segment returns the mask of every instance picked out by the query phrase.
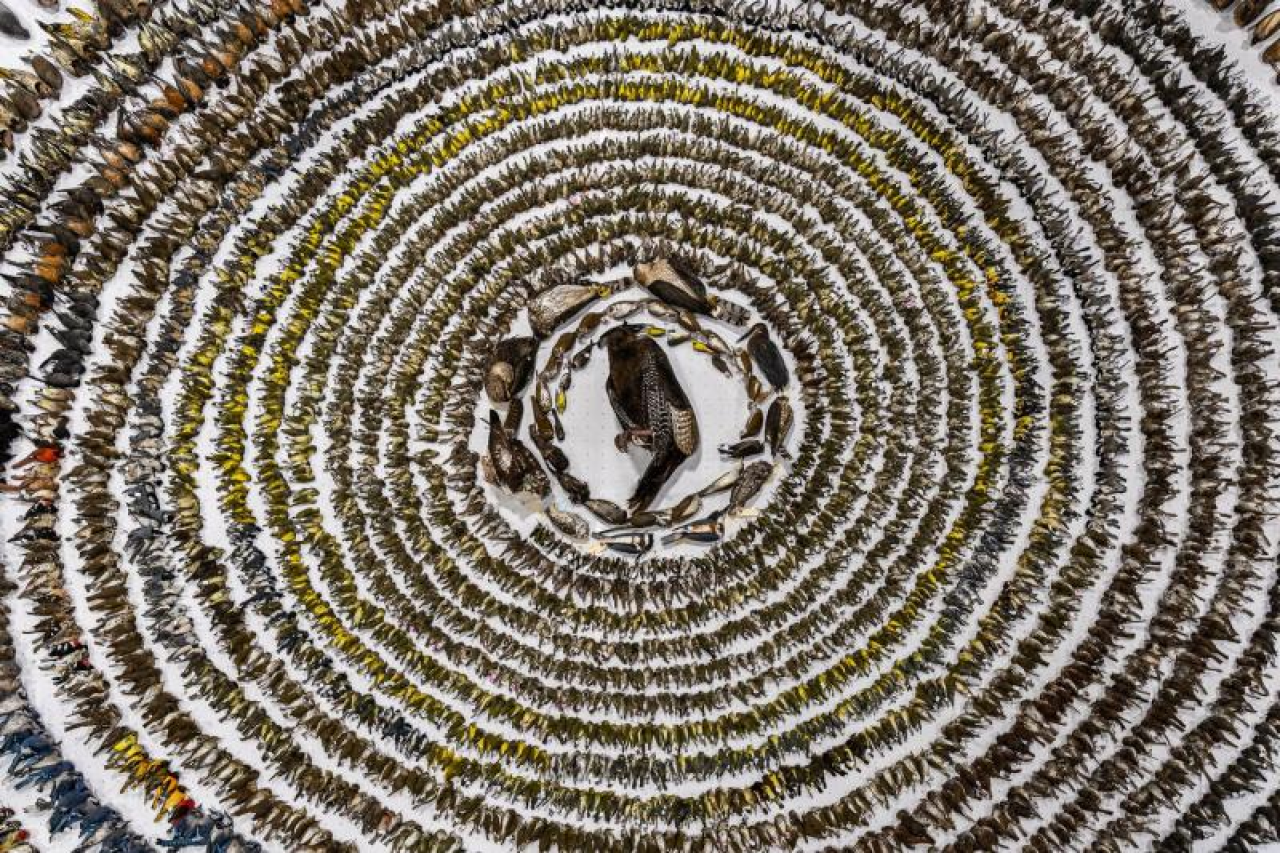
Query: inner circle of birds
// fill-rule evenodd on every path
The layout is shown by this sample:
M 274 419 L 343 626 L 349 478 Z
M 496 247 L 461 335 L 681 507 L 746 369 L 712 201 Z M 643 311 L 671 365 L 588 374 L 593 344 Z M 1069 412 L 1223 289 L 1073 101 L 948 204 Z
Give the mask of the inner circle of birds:
M 727 525 L 758 513 L 752 504 L 788 457 L 786 446 L 795 424 L 796 408 L 789 394 L 791 375 L 782 350 L 766 323 L 755 318 L 751 309 L 711 289 L 694 263 L 667 255 L 637 264 L 631 274 L 611 279 L 581 279 L 551 285 L 530 299 L 525 312 L 530 333 L 505 335 L 488 349 L 483 385 L 490 407 L 484 422 L 484 451 L 477 460 L 484 481 L 505 493 L 530 499 L 553 528 L 596 554 L 607 552 L 639 559 L 654 550 L 715 545 L 724 539 Z M 598 351 L 607 359 L 607 376 L 602 391 L 617 423 L 612 445 L 620 455 L 641 447 L 649 458 L 624 504 L 599 495 L 585 476 L 574 472 L 563 446 L 568 438 L 564 417 L 571 395 L 580 391 L 573 378 L 588 366 Z M 683 383 L 671 357 L 679 351 L 704 356 L 726 381 L 741 382 L 748 403 L 737 439 L 716 447 L 728 470 L 677 498 L 667 500 L 665 486 L 699 451 L 704 435 L 699 425 L 694 392 Z M 712 272 L 724 278 L 726 268 Z

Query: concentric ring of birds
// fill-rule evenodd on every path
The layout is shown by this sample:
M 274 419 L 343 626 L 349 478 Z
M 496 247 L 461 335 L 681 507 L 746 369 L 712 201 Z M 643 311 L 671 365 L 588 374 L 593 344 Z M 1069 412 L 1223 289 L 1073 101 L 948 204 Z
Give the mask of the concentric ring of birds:
M 850 2 L 836 9 L 761 3 L 220 2 L 112 2 L 50 29 L 49 55 L 4 78 L 33 96 L 6 114 L 3 363 L 5 485 L 0 721 L 6 849 L 414 850 L 1247 849 L 1277 838 L 1280 443 L 1280 150 L 1274 116 L 1229 55 L 1191 30 L 1178 7 L 1160 2 Z

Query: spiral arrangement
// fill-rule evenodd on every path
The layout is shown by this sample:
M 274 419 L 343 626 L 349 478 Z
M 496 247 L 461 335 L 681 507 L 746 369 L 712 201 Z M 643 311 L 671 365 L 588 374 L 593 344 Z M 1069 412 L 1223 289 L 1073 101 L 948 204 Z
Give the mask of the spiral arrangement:
M 1228 56 L 1163 0 L 856 0 L 832 6 L 733 1 L 102 0 L 48 30 L 49 50 L 7 74 L 0 232 L 6 300 L 0 355 L 0 455 L 6 466 L 0 621 L 0 849 L 439 850 L 1247 849 L 1280 839 L 1280 576 L 1280 141 L 1273 112 Z M 482 475 L 493 350 L 554 287 L 610 281 L 666 257 L 707 278 L 739 328 L 759 320 L 787 354 L 796 428 L 776 442 L 754 508 L 688 549 L 584 548 L 590 471 L 548 466 L 550 505 L 514 514 Z M 579 313 L 543 339 L 532 394 L 555 394 L 578 344 Z M 653 337 L 701 334 L 659 301 L 646 302 Z M 752 363 L 704 336 L 701 351 L 741 385 Z M 1266 2 L 1241 17 L 1262 29 Z

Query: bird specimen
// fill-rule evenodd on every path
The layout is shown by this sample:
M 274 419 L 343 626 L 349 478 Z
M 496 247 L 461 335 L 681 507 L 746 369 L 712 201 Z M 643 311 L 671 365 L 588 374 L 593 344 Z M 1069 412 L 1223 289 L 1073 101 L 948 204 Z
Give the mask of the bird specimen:
M 489 359 L 485 376 L 485 389 L 492 402 L 502 404 L 508 403 L 523 390 L 532 374 L 537 351 L 537 341 L 531 337 L 512 337 L 501 340 L 494 346 Z
M 714 302 L 707 292 L 706 286 L 696 272 L 676 258 L 663 258 L 658 260 L 637 264 L 633 274 L 637 282 L 649 290 L 657 298 L 674 307 L 701 314 L 710 314 L 714 306 Z
M 609 289 L 604 286 L 588 282 L 561 284 L 554 286 L 534 297 L 529 303 L 528 312 L 531 327 L 535 336 L 540 339 L 548 337 L 564 323 L 588 305 L 600 298 L 609 294 Z
M 780 350 L 770 337 L 767 326 L 762 323 L 755 323 L 740 340 L 746 342 L 746 350 L 761 373 L 777 392 L 786 388 L 790 380 L 789 372 Z
M 622 429 L 615 439 L 616 446 L 623 452 L 632 444 L 648 449 L 652 455 L 628 503 L 632 511 L 644 509 L 655 499 L 663 486 L 687 458 L 697 452 L 699 440 L 697 417 L 662 348 L 640 329 L 631 325 L 619 325 L 601 335 L 600 344 L 608 352 L 609 368 L 606 390 L 610 404 Z
M 532 452 L 514 435 L 507 431 L 499 414 L 491 409 L 488 421 L 488 453 L 480 459 L 485 479 L 513 494 L 528 493 L 541 497 L 549 495 L 549 480 Z

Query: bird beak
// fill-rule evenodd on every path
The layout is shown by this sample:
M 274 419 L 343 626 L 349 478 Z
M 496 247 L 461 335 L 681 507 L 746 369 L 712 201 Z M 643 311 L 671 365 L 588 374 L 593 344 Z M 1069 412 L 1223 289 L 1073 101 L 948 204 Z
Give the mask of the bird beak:
M 752 335 L 754 331 L 755 327 L 753 326 L 737 339 L 736 343 L 740 343 L 744 341 Z

